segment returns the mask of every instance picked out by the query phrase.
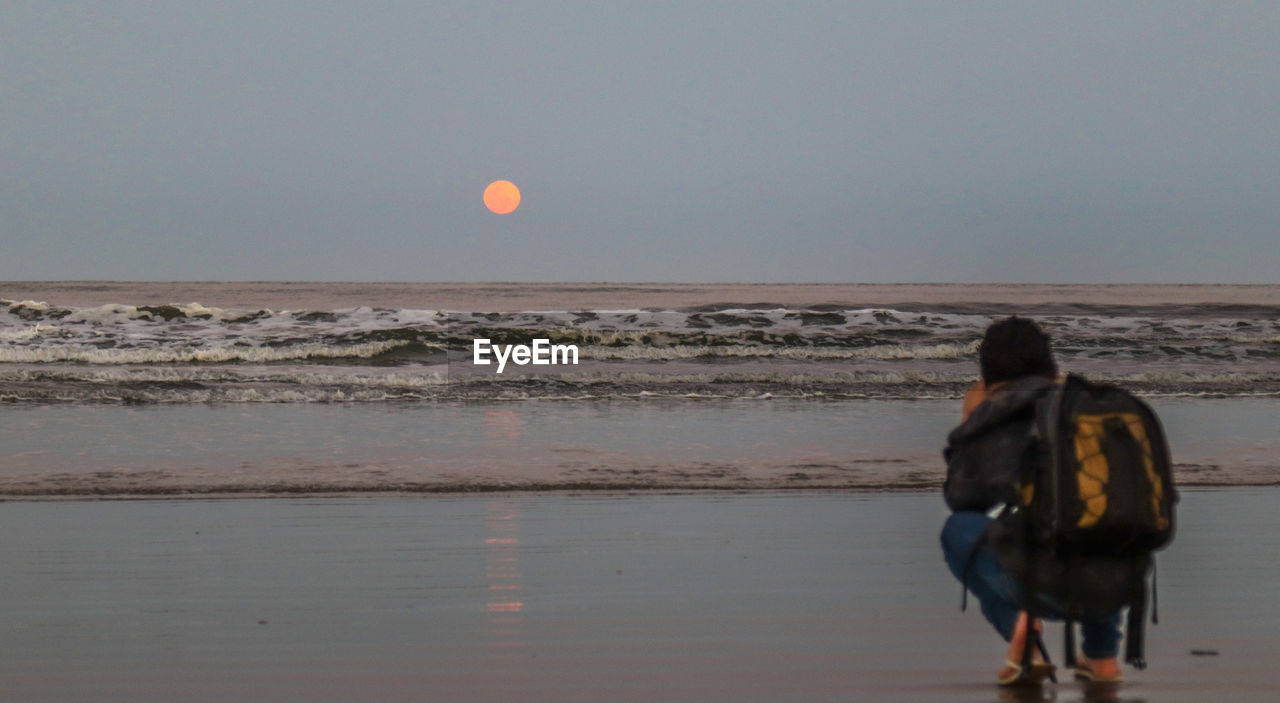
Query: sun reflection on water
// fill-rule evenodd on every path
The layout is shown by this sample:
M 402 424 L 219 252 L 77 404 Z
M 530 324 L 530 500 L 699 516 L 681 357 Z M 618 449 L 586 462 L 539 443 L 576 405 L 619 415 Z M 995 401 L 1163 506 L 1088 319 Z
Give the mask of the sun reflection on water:
M 492 501 L 487 505 L 485 549 L 485 559 L 488 593 L 486 602 L 488 642 L 491 653 L 513 656 L 523 656 L 529 647 L 525 638 L 524 587 L 520 559 L 520 510 L 517 504 L 507 501 Z

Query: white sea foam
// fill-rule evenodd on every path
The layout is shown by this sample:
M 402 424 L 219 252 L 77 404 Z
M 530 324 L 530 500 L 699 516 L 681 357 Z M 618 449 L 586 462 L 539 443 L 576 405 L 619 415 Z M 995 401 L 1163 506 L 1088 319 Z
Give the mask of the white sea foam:
M 62 330 L 58 327 L 52 325 L 38 324 L 30 327 L 7 329 L 0 328 L 0 342 L 10 342 L 31 340 L 40 337 L 56 336 L 62 334 Z
M 586 346 L 580 351 L 584 358 L 600 360 L 631 360 L 635 359 L 666 360 L 713 358 L 770 358 L 794 360 L 827 360 L 850 359 L 885 360 L 941 359 L 959 359 L 969 357 L 976 353 L 978 341 L 964 344 L 949 343 L 929 345 L 881 345 L 863 348 L 763 346 L 759 345 L 714 345 L 628 346 Z
M 676 310 L 611 305 L 606 309 L 573 308 L 502 312 L 357 306 L 315 310 L 263 298 L 264 305 L 207 305 L 197 302 L 162 305 L 99 304 L 76 308 L 34 300 L 0 302 L 0 396 L 8 398 L 115 398 L 125 402 L 200 400 L 286 402 L 296 392 L 298 402 L 429 397 L 474 392 L 491 397 L 610 397 L 609 384 L 626 387 L 618 393 L 636 398 L 642 393 L 740 397 L 749 393 L 843 393 L 853 397 L 951 395 L 977 373 L 972 363 L 982 331 L 996 315 L 962 303 L 931 310 L 823 305 L 820 309 L 710 304 Z M 1268 309 L 1249 307 L 1203 314 L 1125 307 L 1113 315 L 1093 308 L 1083 314 L 1067 308 L 1040 316 L 1064 368 L 1084 368 L 1091 376 L 1135 384 L 1152 393 L 1248 393 L 1280 386 L 1280 320 Z M 508 343 L 534 337 L 578 345 L 586 368 L 557 376 L 539 388 L 536 374 L 495 383 L 475 378 L 449 384 L 441 366 L 446 346 L 454 357 L 475 338 L 493 338 Z
M 221 385 L 245 385 L 348 386 L 374 388 L 428 388 L 444 384 L 448 381 L 447 367 L 422 368 L 418 373 L 392 372 L 373 374 L 360 367 L 323 371 L 327 367 L 273 366 L 94 366 L 52 367 L 38 365 L 16 368 L 0 368 L 0 383 L 23 384 L 49 383 L 62 384 L 79 384 L 106 387 L 117 385 L 137 386 L 141 384 L 169 385 L 178 384 Z
M 162 349 L 103 349 L 76 345 L 53 347 L 0 349 L 0 363 L 28 363 L 73 362 L 95 364 L 163 364 L 167 363 L 270 362 L 313 359 L 356 358 L 366 359 L 409 344 L 408 341 L 394 340 L 351 345 L 305 344 L 291 347 L 269 348 L 231 345 L 205 349 L 192 348 Z

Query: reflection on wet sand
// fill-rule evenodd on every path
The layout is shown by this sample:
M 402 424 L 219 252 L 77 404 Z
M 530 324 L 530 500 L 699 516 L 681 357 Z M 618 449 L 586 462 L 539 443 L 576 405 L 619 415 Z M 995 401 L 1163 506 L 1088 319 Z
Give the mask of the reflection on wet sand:
M 622 495 L 508 494 L 464 497 L 249 500 L 91 501 L 5 504 L 0 512 L 0 563 L 4 563 L 5 627 L 0 628 L 2 699 L 34 703 L 247 700 L 346 703 L 350 701 L 483 701 L 636 703 L 906 701 L 1046 701 L 1139 703 L 1272 702 L 1280 700 L 1272 653 L 1277 649 L 1274 586 L 1280 579 L 1276 489 L 1185 491 L 1178 542 L 1160 557 L 1160 597 L 1168 618 L 1150 640 L 1153 666 L 1118 687 L 1086 686 L 1070 679 L 1032 691 L 999 691 L 993 677 L 1003 646 L 975 613 L 960 613 L 933 528 L 946 510 L 936 495 L 868 495 L 831 493 Z
M 528 653 L 528 643 L 525 637 L 525 626 L 522 573 L 519 559 L 520 537 L 520 513 L 518 503 L 498 500 L 487 503 L 485 550 L 485 559 L 488 594 L 486 605 L 489 656 L 497 669 L 502 670 L 523 660 Z
M 1146 703 L 1146 699 L 1139 697 L 1121 697 L 1124 687 L 1123 683 L 1076 682 L 1078 684 L 1068 684 L 1057 686 L 1046 684 L 998 688 L 998 700 L 1004 703 L 1038 703 L 1061 700 L 1076 703 Z
M 525 638 L 525 627 L 522 573 L 519 559 L 520 537 L 520 508 L 517 502 L 506 500 L 495 500 L 487 503 L 485 547 L 486 577 L 488 592 L 486 604 L 490 655 L 507 663 L 520 660 L 528 653 L 528 644 Z M 528 433 L 521 415 L 505 409 L 488 409 L 484 415 L 484 433 L 491 442 L 514 444 Z

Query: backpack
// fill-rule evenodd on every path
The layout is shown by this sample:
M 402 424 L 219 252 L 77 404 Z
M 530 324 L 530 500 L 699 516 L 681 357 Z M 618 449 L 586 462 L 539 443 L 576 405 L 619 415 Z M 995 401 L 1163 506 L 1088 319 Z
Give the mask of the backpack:
M 1153 552 L 1169 544 L 1174 534 L 1174 509 L 1178 498 L 1173 480 L 1170 454 L 1161 424 L 1151 408 L 1130 393 L 1115 386 L 1093 383 L 1073 374 L 1036 402 L 1031 448 L 1023 463 L 1018 507 L 1007 530 L 1020 532 L 1026 563 L 1020 574 L 1029 611 L 1033 611 L 1038 591 L 1061 603 L 1068 618 L 1065 629 L 1066 664 L 1075 665 L 1074 621 L 1093 613 L 1109 613 L 1128 606 L 1125 662 L 1145 669 L 1143 629 L 1147 602 L 1146 575 L 1154 572 Z M 1029 664 L 1032 649 L 1043 644 L 1030 641 L 1024 664 Z M 1153 575 L 1152 622 L 1157 623 Z

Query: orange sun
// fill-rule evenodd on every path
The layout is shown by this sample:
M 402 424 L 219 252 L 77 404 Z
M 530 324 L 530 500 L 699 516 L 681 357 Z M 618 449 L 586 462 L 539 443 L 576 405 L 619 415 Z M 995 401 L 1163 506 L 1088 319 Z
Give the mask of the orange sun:
M 509 214 L 518 208 L 521 198 L 520 191 L 512 182 L 504 180 L 491 182 L 484 191 L 483 200 L 486 207 L 491 211 L 497 214 Z

